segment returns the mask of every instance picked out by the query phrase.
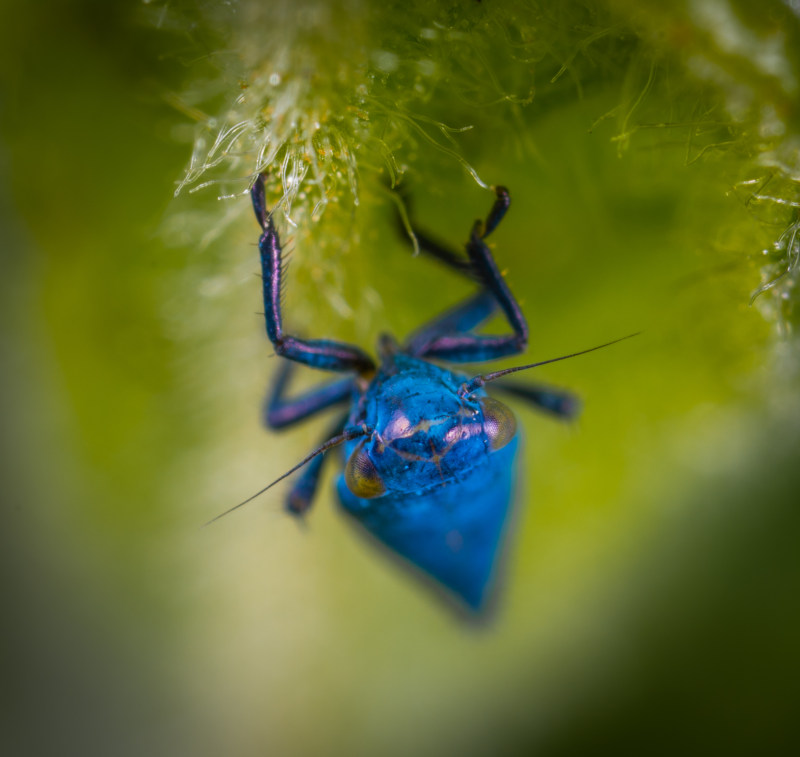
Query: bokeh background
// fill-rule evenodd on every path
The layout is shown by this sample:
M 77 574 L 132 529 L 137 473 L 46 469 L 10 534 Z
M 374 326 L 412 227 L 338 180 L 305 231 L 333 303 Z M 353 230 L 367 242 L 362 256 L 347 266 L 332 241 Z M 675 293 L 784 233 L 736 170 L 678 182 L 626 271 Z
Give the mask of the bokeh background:
M 786 753 L 797 740 L 800 610 L 800 449 L 795 276 L 800 132 L 797 103 L 800 20 L 796 3 L 709 0 L 669 4 L 626 3 L 293 3 L 6 3 L 0 5 L 0 164 L 2 424 L 3 754 L 172 755 L 723 753 Z M 277 436 L 260 427 L 261 402 L 275 361 L 263 331 L 255 242 L 258 231 L 243 193 L 256 166 L 257 143 L 228 142 L 221 162 L 197 173 L 175 198 L 192 154 L 202 160 L 241 105 L 262 117 L 259 134 L 278 127 L 301 143 L 305 124 L 270 122 L 284 94 L 301 115 L 309 100 L 326 101 L 336 143 L 321 184 L 292 196 L 279 223 L 293 255 L 286 301 L 287 320 L 300 331 L 371 345 L 382 330 L 403 335 L 471 290 L 469 285 L 412 252 L 395 226 L 394 175 L 419 225 L 458 246 L 493 198 L 475 179 L 510 186 L 515 204 L 494 238 L 496 255 L 533 331 L 527 360 L 545 359 L 642 330 L 636 340 L 539 370 L 533 378 L 573 389 L 584 401 L 583 417 L 569 426 L 518 407 L 524 441 L 520 500 L 497 611 L 485 624 L 468 624 L 355 533 L 336 510 L 331 464 L 305 529 L 284 514 L 278 489 L 206 529 L 201 524 L 290 468 L 323 433 L 315 422 Z M 307 89 L 293 95 L 276 83 L 299 69 Z M 361 100 L 345 98 L 358 72 L 371 88 Z M 273 197 L 287 199 L 286 175 L 274 168 Z M 252 84 L 279 71 L 270 96 Z M 331 116 L 341 106 L 361 127 Z

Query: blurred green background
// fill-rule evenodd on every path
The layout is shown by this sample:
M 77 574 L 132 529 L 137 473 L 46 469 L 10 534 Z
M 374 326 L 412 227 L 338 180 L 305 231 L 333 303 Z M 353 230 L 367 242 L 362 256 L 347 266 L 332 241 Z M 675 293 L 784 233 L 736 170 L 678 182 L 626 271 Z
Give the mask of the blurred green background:
M 257 755 L 390 754 L 780 753 L 796 741 L 800 672 L 799 455 L 800 439 L 793 272 L 749 306 L 752 292 L 792 262 L 774 243 L 796 220 L 798 161 L 796 6 L 774 1 L 752 18 L 746 4 L 513 3 L 503 17 L 492 2 L 449 5 L 452 25 L 469 43 L 448 74 L 414 105 L 421 117 L 475 129 L 454 135 L 456 149 L 486 182 L 510 186 L 514 206 L 494 238 L 496 255 L 532 326 L 530 361 L 552 357 L 641 330 L 636 340 L 542 369 L 534 378 L 573 389 L 584 401 L 584 415 L 570 427 L 519 407 L 524 446 L 521 499 L 498 613 L 482 627 L 467 626 L 358 536 L 335 510 L 332 464 L 305 530 L 283 514 L 279 490 L 205 530 L 200 525 L 291 467 L 323 433 L 315 422 L 276 437 L 260 425 L 260 404 L 275 362 L 263 331 L 253 222 L 244 197 L 219 201 L 213 188 L 172 198 L 191 152 L 191 87 L 219 76 L 222 103 L 232 74 L 218 60 L 234 54 L 245 25 L 209 29 L 216 6 L 127 4 L 52 1 L 0 5 L 0 165 L 3 542 L 3 754 L 253 754 Z M 318 223 L 283 229 L 294 255 L 286 298 L 287 321 L 306 332 L 371 345 L 383 329 L 402 335 L 468 292 L 470 286 L 411 252 L 397 232 L 381 160 L 357 143 L 361 190 L 357 209 L 345 191 Z M 412 132 L 394 153 L 406 169 L 403 185 L 419 224 L 458 246 L 492 201 L 453 157 Z M 419 43 L 426 3 L 385 7 L 402 19 L 398 57 Z M 366 35 L 367 13 L 335 17 L 354 39 Z M 529 59 L 530 42 L 510 32 L 539 33 L 539 57 Z M 312 64 L 329 65 L 324 39 Z M 387 77 L 384 100 L 404 85 Z M 740 35 L 713 37 L 728 22 Z

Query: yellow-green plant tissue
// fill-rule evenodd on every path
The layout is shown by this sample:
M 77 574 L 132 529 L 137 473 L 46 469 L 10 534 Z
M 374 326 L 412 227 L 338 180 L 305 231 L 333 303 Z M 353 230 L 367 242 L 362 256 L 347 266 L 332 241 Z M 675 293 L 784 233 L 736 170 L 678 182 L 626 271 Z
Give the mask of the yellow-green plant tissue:
M 131 0 L 0 5 L 0 366 L 4 689 L 3 755 L 346 755 L 789 754 L 797 751 L 797 682 L 800 678 L 800 357 L 800 4 L 794 0 L 404 0 Z M 527 320 L 531 335 L 526 353 L 464 368 L 469 376 L 567 355 L 640 332 L 610 347 L 520 373 L 516 381 L 567 389 L 581 400 L 580 417 L 560 423 L 511 399 L 520 441 L 514 516 L 505 541 L 496 607 L 478 622 L 465 620 L 351 526 L 335 496 L 342 456 L 331 449 L 313 506 L 299 522 L 284 510 L 290 477 L 228 516 L 202 526 L 290 470 L 325 438 L 336 413 L 277 432 L 263 427 L 264 399 L 281 361 L 265 333 L 257 223 L 248 193 L 259 175 L 287 263 L 281 300 L 286 333 L 356 345 L 374 357 L 381 333 L 405 337 L 475 291 L 476 283 L 425 255 L 420 235 L 460 254 L 502 185 L 513 202 L 487 244 Z M 301 395 L 331 375 L 299 366 L 291 392 Z M 485 333 L 509 333 L 498 316 Z

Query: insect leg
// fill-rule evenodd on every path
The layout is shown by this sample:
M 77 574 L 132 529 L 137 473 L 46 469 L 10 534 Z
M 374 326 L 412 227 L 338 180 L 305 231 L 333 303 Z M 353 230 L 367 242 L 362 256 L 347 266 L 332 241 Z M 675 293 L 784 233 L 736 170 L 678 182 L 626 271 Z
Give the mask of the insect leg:
M 468 333 L 444 333 L 428 342 L 421 356 L 438 358 L 454 362 L 477 362 L 496 359 L 525 351 L 528 341 L 528 328 L 526 320 L 517 302 L 506 283 L 489 249 L 484 240 L 497 226 L 510 206 L 510 195 L 504 187 L 496 187 L 497 198 L 485 222 L 478 221 L 474 225 L 466 247 L 471 269 L 491 294 L 512 328 L 514 334 L 502 335 L 479 335 Z
M 293 485 L 286 498 L 286 510 L 295 515 L 303 515 L 309 510 L 314 499 L 325 460 L 328 455 L 319 455 L 310 461 Z M 347 421 L 347 413 L 338 417 L 335 424 L 328 428 L 324 440 L 341 433 Z
M 348 400 L 353 388 L 353 378 L 345 378 L 316 387 L 290 400 L 285 398 L 286 390 L 294 365 L 287 361 L 279 370 L 265 405 L 264 419 L 269 428 L 278 429 L 293 425 L 318 412 Z
M 493 383 L 494 387 L 512 395 L 526 400 L 535 406 L 547 412 L 567 420 L 575 418 L 580 413 L 581 403 L 577 396 L 569 392 L 549 387 L 522 384 L 500 380 Z
M 336 371 L 354 371 L 365 373 L 372 371 L 375 367 L 371 358 L 356 346 L 327 339 L 305 340 L 283 333 L 281 308 L 281 290 L 283 274 L 282 255 L 279 236 L 266 207 L 263 176 L 259 176 L 253 186 L 251 195 L 254 211 L 263 231 L 259 241 L 259 249 L 261 258 L 266 327 L 267 333 L 278 355 L 320 369 Z
M 412 334 L 406 341 L 405 350 L 408 354 L 422 357 L 437 356 L 457 362 L 466 362 L 493 359 L 500 356 L 496 350 L 504 350 L 503 355 L 523 351 L 527 342 L 527 324 L 495 265 L 490 252 L 482 241 L 497 227 L 510 206 L 510 195 L 504 187 L 497 187 L 496 192 L 497 197 L 483 225 L 479 223 L 473 228 L 467 258 L 414 228 L 414 233 L 421 250 L 454 270 L 484 285 L 486 289 L 447 312 Z M 477 327 L 494 313 L 499 305 L 512 314 L 510 319 L 516 333 L 511 337 L 479 337 L 466 333 Z M 481 249 L 476 252 L 470 251 L 470 246 L 477 243 Z M 490 266 L 484 261 L 488 254 Z
M 452 250 L 448 246 L 416 228 L 413 228 L 413 234 L 420 251 L 475 281 L 482 283 L 483 279 L 473 268 L 471 260 L 460 253 Z M 497 197 L 485 222 L 482 238 L 486 238 L 499 224 L 510 206 L 510 196 L 507 189 L 499 186 L 496 190 Z M 404 237 L 408 237 L 407 229 L 398 213 L 398 226 Z
M 441 262 L 451 269 L 458 272 L 474 281 L 479 281 L 472 269 L 470 261 L 463 253 L 452 250 L 448 245 L 430 236 L 419 229 L 413 224 L 409 227 L 404 215 L 398 211 L 396 218 L 398 233 L 408 242 L 412 242 L 412 235 L 416 247 L 424 254 Z M 402 202 L 408 209 L 410 205 L 410 199 L 401 192 Z
M 470 261 L 462 254 L 454 252 L 446 246 L 442 244 L 414 228 L 414 235 L 416 238 L 419 249 L 427 255 L 445 264 L 450 268 L 459 272 L 471 279 L 477 281 L 479 280 L 472 268 Z
M 493 314 L 498 306 L 493 294 L 484 288 L 475 295 L 442 314 L 410 335 L 406 341 L 403 351 L 412 356 L 426 356 L 431 344 L 444 335 L 467 332 L 477 327 Z

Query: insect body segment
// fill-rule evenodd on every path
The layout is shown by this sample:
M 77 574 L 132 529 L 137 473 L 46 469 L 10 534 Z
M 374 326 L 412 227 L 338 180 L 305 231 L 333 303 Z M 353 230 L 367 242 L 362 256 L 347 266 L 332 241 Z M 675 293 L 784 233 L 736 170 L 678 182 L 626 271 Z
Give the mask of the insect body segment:
M 489 456 L 496 447 L 492 442 L 504 436 L 498 429 L 494 416 L 484 417 L 483 402 L 500 403 L 487 397 L 484 391 L 463 399 L 458 392 L 466 377 L 446 370 L 425 361 L 399 354 L 391 366 L 382 366 L 366 393 L 365 402 L 349 418 L 349 425 L 365 424 L 373 430 L 371 436 L 360 441 L 361 455 L 368 455 L 375 473 L 384 481 L 386 490 L 400 494 L 418 494 L 441 487 L 443 483 L 458 480 L 464 469 Z
M 430 362 L 430 358 L 458 363 L 492 360 L 524 351 L 529 333 L 524 315 L 499 270 L 484 239 L 497 228 L 510 204 L 509 192 L 501 186 L 487 220 L 474 224 L 466 247 L 467 259 L 420 236 L 421 250 L 479 283 L 479 292 L 413 333 L 401 348 L 389 335 L 380 338 L 378 365 L 358 347 L 331 340 L 306 340 L 284 334 L 280 299 L 282 271 L 280 240 L 265 205 L 263 180 L 260 176 L 252 190 L 253 207 L 263 230 L 259 243 L 262 266 L 267 333 L 279 356 L 317 368 L 352 374 L 289 400 L 290 364 L 279 371 L 266 407 L 266 422 L 274 429 L 292 425 L 325 409 L 350 404 L 314 453 L 288 495 L 288 509 L 297 514 L 306 513 L 313 500 L 323 463 L 322 451 L 341 443 L 347 462 L 336 486 L 343 510 L 377 540 L 451 592 L 471 609 L 480 611 L 489 596 L 497 557 L 512 500 L 518 439 L 515 416 L 503 403 L 487 394 L 483 386 L 495 376 L 471 377 Z M 578 405 L 568 393 L 547 389 L 524 389 L 498 381 L 497 386 L 567 418 Z M 500 335 L 476 334 L 475 330 L 499 309 L 511 326 L 511 333 Z
M 359 521 L 372 535 L 456 593 L 473 609 L 481 608 L 492 573 L 497 548 L 511 501 L 517 440 L 511 410 L 496 411 L 501 404 L 481 391 L 466 399 L 458 394 L 467 376 L 454 373 L 417 358 L 398 354 L 390 365 L 381 367 L 366 393 L 363 407 L 348 418 L 351 425 L 361 421 L 374 430 L 372 435 L 345 445 L 346 473 L 338 480 L 338 493 L 345 510 Z M 355 483 L 349 469 L 359 467 Z M 362 484 L 361 470 L 368 471 Z

